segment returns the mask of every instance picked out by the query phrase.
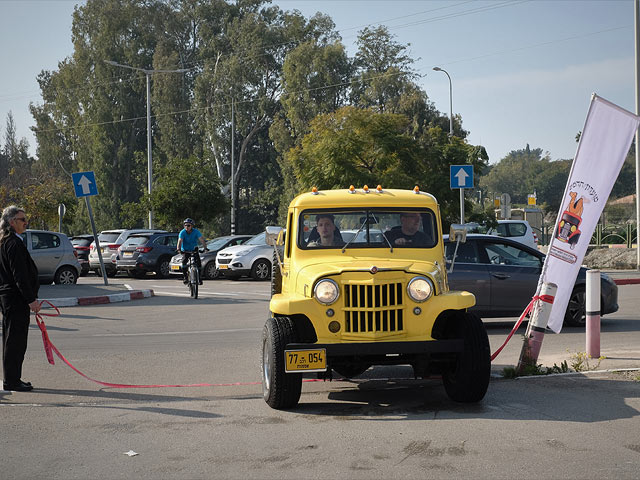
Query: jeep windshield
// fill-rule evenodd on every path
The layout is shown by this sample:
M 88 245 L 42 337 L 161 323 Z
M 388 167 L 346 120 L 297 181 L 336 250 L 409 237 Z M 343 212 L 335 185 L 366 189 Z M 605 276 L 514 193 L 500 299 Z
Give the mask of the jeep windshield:
M 337 209 L 317 210 L 304 210 L 299 217 L 298 246 L 302 249 L 328 249 L 359 248 L 433 248 L 437 243 L 438 234 L 435 213 L 428 209 L 395 209 L 342 210 Z

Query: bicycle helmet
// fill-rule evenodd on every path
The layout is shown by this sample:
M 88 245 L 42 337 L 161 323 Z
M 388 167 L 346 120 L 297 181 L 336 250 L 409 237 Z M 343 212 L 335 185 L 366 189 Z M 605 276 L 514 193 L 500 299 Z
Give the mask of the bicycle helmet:
M 190 225 L 195 226 L 195 224 L 194 220 L 190 218 L 186 218 L 183 222 L 183 224 L 192 224 Z

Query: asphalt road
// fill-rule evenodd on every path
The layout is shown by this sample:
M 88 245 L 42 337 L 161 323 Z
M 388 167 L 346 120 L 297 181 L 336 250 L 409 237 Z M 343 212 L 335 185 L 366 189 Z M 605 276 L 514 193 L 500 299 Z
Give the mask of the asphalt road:
M 439 379 L 413 381 L 409 367 L 371 368 L 363 378 L 352 381 L 305 382 L 299 409 L 285 412 L 271 410 L 262 400 L 259 371 L 261 328 L 268 314 L 269 284 L 250 281 L 207 281 L 198 300 L 192 300 L 179 280 L 150 280 L 124 280 L 135 288 L 153 288 L 156 297 L 129 302 L 62 309 L 62 316 L 46 319 L 51 340 L 74 365 L 90 377 L 107 382 L 134 384 L 214 384 L 208 387 L 115 389 L 93 384 L 57 360 L 55 366 L 47 365 L 36 326 L 32 330 L 23 376 L 37 387 L 32 393 L 0 392 L 0 424 L 1 478 L 411 478 L 638 478 L 640 467 L 640 372 L 591 374 L 507 380 L 499 376 L 504 367 L 516 364 L 522 341 L 517 334 L 493 364 L 493 378 L 486 398 L 478 405 L 454 404 L 448 399 Z M 602 368 L 640 367 L 640 302 L 635 285 L 620 286 L 620 312 L 603 318 Z M 560 335 L 546 335 L 540 360 L 545 366 L 571 358 L 584 349 L 584 331 L 566 328 Z M 486 320 L 492 351 L 504 341 L 513 321 Z M 80 282 L 100 281 L 94 277 L 85 277 Z

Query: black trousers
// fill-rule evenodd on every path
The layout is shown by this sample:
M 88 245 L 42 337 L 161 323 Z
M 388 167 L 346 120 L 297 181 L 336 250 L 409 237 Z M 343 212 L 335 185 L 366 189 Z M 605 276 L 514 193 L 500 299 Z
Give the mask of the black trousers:
M 23 300 L 14 296 L 0 295 L 0 305 L 3 317 L 2 325 L 3 329 L 3 362 L 4 382 L 12 384 L 19 382 L 22 376 L 22 366 L 27 348 L 27 344 L 30 318 L 30 312 L 29 305 Z
M 188 281 L 188 276 L 187 267 L 189 256 L 193 256 L 196 266 L 201 277 L 202 277 L 201 266 L 201 260 L 199 255 L 199 251 L 197 249 L 192 252 L 183 252 L 182 269 L 184 279 Z

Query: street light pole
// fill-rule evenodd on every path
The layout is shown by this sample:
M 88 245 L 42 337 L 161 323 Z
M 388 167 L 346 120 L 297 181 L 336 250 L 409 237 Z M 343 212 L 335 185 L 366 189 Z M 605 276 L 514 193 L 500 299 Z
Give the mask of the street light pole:
M 449 82 L 449 88 L 450 110 L 450 123 L 449 127 L 450 138 L 453 137 L 453 120 L 452 97 L 452 81 L 449 73 L 445 70 L 439 67 L 433 67 L 433 71 L 440 71 L 446 74 L 448 78 Z M 460 187 L 460 220 L 461 224 L 464 224 L 465 211 L 464 210 L 464 189 Z
M 148 168 L 148 187 L 149 197 L 152 193 L 152 181 L 153 175 L 152 154 L 151 114 L 150 91 L 150 76 L 154 73 L 182 73 L 190 70 L 188 69 L 164 70 L 153 70 L 139 68 L 121 64 L 114 61 L 104 60 L 107 64 L 145 73 L 146 79 L 146 101 L 147 123 L 147 146 Z M 153 209 L 150 207 L 149 214 L 149 228 L 153 229 Z

